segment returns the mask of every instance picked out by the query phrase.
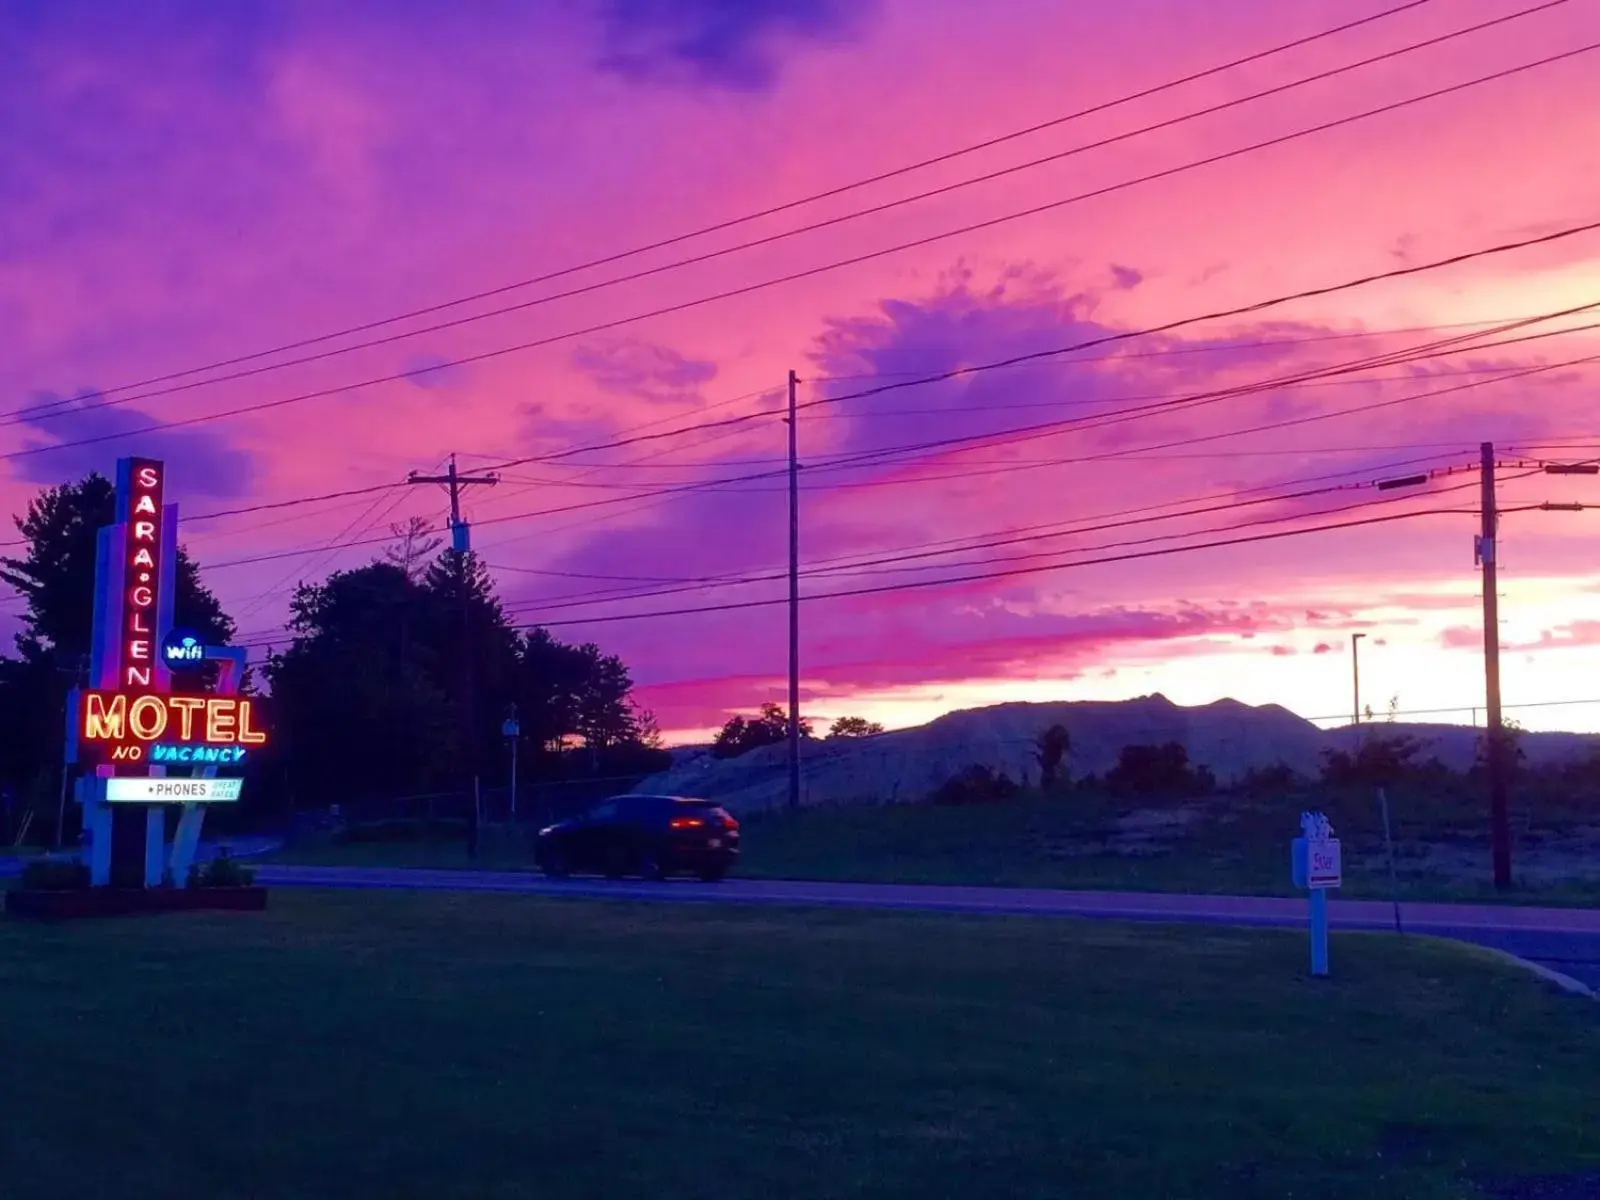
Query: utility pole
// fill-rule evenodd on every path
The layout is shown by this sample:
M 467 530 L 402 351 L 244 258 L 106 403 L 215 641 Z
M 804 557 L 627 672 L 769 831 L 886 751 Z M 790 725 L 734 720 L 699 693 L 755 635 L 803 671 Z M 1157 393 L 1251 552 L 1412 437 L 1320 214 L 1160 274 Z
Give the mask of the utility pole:
M 410 484 L 443 484 L 449 490 L 451 544 L 454 554 L 460 621 L 459 686 L 465 775 L 470 779 L 470 807 L 468 823 L 468 855 L 476 859 L 479 848 L 481 818 L 480 785 L 474 713 L 473 643 L 470 606 L 468 595 L 468 560 L 471 552 L 469 527 L 461 517 L 460 494 L 462 488 L 470 486 L 494 486 L 499 480 L 493 473 L 479 476 L 462 475 L 457 471 L 456 456 L 452 453 L 446 475 L 426 476 L 413 472 L 407 477 Z
M 1499 662 L 1499 631 L 1497 581 L 1497 513 L 1494 448 L 1492 441 L 1481 445 L 1481 530 L 1476 547 L 1476 558 L 1482 569 L 1482 583 L 1486 693 L 1486 762 L 1490 791 L 1490 827 L 1494 886 L 1502 890 L 1511 887 L 1511 853 L 1504 737 L 1502 722 Z
M 788 738 L 789 760 L 789 808 L 794 811 L 800 807 L 800 723 L 799 700 L 800 643 L 799 624 L 799 541 L 797 427 L 797 375 L 792 369 L 788 374 L 788 416 L 789 528 L 789 717 Z

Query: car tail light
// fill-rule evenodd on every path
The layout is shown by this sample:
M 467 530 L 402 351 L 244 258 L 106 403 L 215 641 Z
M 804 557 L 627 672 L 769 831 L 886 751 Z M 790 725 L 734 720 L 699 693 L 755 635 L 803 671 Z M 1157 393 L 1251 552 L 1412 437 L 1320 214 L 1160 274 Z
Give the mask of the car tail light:
M 721 819 L 724 827 L 728 830 L 735 830 L 739 829 L 739 822 L 732 816 L 728 814 L 723 814 Z
M 683 817 L 670 819 L 669 827 L 676 830 L 683 829 L 699 828 L 704 826 L 705 822 L 701 818 Z

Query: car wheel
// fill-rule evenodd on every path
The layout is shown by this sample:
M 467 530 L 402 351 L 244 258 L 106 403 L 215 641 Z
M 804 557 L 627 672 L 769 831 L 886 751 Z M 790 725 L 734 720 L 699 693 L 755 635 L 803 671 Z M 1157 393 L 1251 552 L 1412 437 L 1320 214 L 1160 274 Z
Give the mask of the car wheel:
M 564 855 L 560 851 L 553 850 L 546 853 L 540 864 L 542 871 L 546 877 L 553 879 L 564 879 L 570 876 L 570 869 Z
M 664 880 L 665 872 L 657 855 L 650 851 L 643 851 L 639 856 L 636 866 L 636 873 L 642 880 L 654 882 Z

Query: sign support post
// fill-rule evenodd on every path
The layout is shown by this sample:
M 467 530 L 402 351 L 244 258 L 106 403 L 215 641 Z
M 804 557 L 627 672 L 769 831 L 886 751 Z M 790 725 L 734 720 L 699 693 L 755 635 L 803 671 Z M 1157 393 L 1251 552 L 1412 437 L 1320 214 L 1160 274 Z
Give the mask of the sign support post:
M 1291 874 L 1295 886 L 1307 890 L 1311 948 L 1311 975 L 1325 978 L 1329 973 L 1327 892 L 1342 884 L 1341 847 L 1326 816 L 1319 812 L 1304 812 L 1300 818 L 1302 834 L 1291 843 Z
M 1323 888 L 1309 891 L 1309 905 L 1311 948 L 1311 972 L 1314 977 L 1325 977 L 1329 974 L 1328 932 L 1326 892 Z

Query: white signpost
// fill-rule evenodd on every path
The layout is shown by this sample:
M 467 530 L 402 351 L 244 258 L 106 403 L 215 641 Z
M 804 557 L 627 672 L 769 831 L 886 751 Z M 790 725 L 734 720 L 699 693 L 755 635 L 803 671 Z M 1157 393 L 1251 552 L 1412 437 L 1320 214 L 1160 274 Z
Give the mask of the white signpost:
M 135 777 L 112 777 L 105 780 L 106 789 L 105 800 L 109 803 L 132 803 L 137 804 L 170 803 L 194 804 L 238 801 L 242 792 L 242 778 Z

